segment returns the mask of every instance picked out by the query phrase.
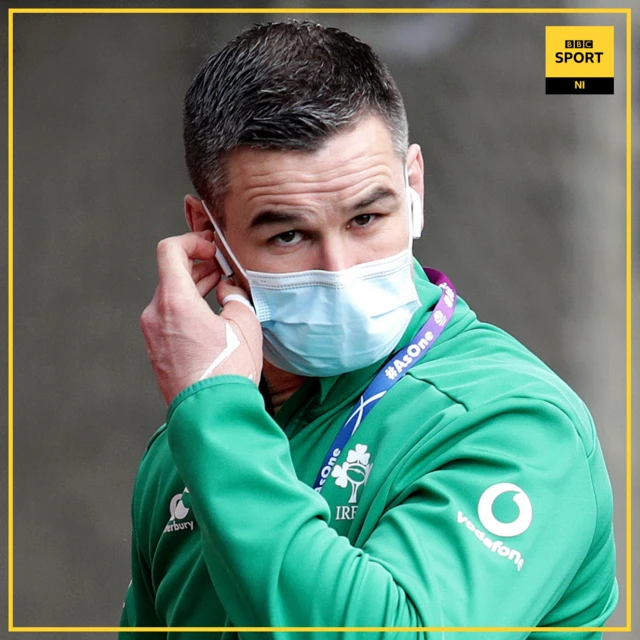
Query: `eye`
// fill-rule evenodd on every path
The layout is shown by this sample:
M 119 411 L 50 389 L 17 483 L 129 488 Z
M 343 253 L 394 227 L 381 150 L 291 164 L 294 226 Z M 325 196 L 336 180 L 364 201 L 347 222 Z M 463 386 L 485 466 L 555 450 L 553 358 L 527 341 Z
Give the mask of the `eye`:
M 277 235 L 272 238 L 268 241 L 274 244 L 283 246 L 284 244 L 289 246 L 297 244 L 302 238 L 302 234 L 298 231 L 290 230 Z
M 370 225 L 378 216 L 375 214 L 360 214 L 352 219 L 351 222 L 354 226 L 359 227 L 365 227 Z

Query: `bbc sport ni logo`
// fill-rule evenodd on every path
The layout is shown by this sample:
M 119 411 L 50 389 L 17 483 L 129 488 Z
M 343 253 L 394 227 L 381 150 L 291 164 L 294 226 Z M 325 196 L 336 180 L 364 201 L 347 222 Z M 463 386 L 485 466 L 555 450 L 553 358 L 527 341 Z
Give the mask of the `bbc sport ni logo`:
M 612 95 L 614 91 L 614 26 L 590 26 L 586 27 L 568 26 L 547 26 L 545 34 L 545 92 L 550 95 L 566 94 L 579 95 Z

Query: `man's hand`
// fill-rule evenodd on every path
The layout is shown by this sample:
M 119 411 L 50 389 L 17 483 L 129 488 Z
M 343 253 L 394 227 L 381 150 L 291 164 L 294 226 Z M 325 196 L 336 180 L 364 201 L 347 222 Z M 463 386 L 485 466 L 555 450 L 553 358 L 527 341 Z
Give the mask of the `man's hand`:
M 252 310 L 246 305 L 233 299 L 233 294 L 247 299 L 247 294 L 227 281 L 220 282 L 222 273 L 215 257 L 212 231 L 190 233 L 162 240 L 158 245 L 157 252 L 159 283 L 152 300 L 141 315 L 141 327 L 146 341 L 148 353 L 160 388 L 167 405 L 184 389 L 204 377 L 229 374 L 246 376 L 258 384 L 262 366 L 262 334 L 260 324 Z M 224 307 L 220 316 L 213 312 L 204 298 L 216 285 L 218 302 Z M 232 299 L 224 302 L 232 294 Z

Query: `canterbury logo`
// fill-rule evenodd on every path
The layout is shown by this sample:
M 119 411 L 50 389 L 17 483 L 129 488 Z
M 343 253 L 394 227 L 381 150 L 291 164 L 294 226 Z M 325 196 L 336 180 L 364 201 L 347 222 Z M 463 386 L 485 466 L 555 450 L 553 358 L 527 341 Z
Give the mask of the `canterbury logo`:
M 184 504 L 183 500 L 185 495 L 189 493 L 186 487 L 183 492 L 178 494 L 174 495 L 169 504 L 170 519 L 169 523 L 165 526 L 164 531 L 166 533 L 183 530 L 194 530 L 195 521 L 191 520 L 184 522 L 179 522 L 186 518 L 189 514 L 190 508 Z
M 183 494 L 181 493 L 174 496 L 171 501 L 169 509 L 171 516 L 171 521 L 184 519 L 189 513 L 189 508 L 184 505 L 183 500 Z

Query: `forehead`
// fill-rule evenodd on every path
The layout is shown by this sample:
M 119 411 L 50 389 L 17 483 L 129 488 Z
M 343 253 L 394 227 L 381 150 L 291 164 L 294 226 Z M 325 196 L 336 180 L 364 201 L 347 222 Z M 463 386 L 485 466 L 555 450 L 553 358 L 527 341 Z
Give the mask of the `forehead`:
M 230 154 L 228 164 L 228 195 L 232 197 L 244 194 L 250 198 L 259 194 L 298 194 L 311 192 L 328 194 L 349 191 L 372 181 L 380 180 L 393 182 L 396 177 L 402 173 L 402 160 L 394 149 L 392 136 L 384 122 L 378 116 L 368 116 L 352 127 L 331 137 L 316 151 L 269 150 L 248 148 L 236 149 Z

